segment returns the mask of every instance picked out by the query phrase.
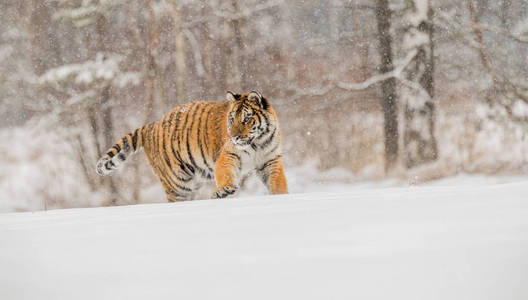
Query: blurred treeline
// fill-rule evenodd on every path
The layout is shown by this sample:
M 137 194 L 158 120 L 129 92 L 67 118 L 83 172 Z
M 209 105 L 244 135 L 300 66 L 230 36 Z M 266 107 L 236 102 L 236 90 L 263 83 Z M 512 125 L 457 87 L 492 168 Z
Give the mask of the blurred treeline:
M 433 178 L 462 172 L 526 172 L 527 152 L 526 132 L 528 121 L 528 0 L 380 0 L 372 1 L 350 0 L 250 0 L 246 1 L 158 0 L 133 1 L 119 0 L 2 0 L 0 6 L 0 124 L 5 137 L 17 138 L 7 133 L 22 128 L 37 132 L 38 137 L 53 136 L 29 142 L 24 148 L 38 156 L 55 149 L 54 159 L 67 162 L 67 167 L 39 171 L 47 178 L 59 173 L 69 173 L 85 191 L 128 202 L 142 202 L 141 189 L 156 182 L 143 159 L 134 159 L 118 176 L 102 180 L 93 171 L 97 158 L 121 136 L 146 123 L 157 119 L 177 105 L 194 100 L 222 101 L 227 90 L 238 92 L 258 90 L 270 100 L 278 112 L 283 133 L 286 166 L 291 168 L 315 160 L 319 169 L 341 167 L 362 178 L 382 178 L 388 175 Z M 2 164 L 15 163 L 17 155 L 6 155 Z M 68 197 L 58 200 L 59 189 L 49 197 L 56 202 L 67 202 Z M 1 153 L 10 152 L 7 143 Z

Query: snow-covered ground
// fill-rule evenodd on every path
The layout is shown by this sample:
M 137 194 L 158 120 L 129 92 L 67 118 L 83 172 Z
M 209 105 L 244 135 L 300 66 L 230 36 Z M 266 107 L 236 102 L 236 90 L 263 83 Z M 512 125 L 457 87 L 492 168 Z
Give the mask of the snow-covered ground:
M 234 199 L 195 201 L 171 204 L 152 204 L 131 206 L 56 210 L 44 212 L 0 214 L 0 299 L 406 299 L 528 299 L 528 180 L 518 182 L 468 185 L 456 181 L 430 186 L 387 188 L 352 188 L 347 191 L 233 198 Z

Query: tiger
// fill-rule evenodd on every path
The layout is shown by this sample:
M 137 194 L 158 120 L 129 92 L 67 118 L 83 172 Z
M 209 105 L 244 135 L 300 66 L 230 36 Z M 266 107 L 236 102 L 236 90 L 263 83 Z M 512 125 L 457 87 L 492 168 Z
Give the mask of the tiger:
M 267 188 L 269 194 L 285 194 L 289 192 L 282 162 L 282 146 L 278 118 L 269 101 L 257 91 L 242 94 L 238 94 L 228 91 L 224 102 L 208 102 L 202 101 L 192 102 L 176 107 L 158 121 L 143 126 L 126 135 L 110 148 L 96 164 L 96 172 L 100 175 L 104 176 L 119 168 L 131 154 L 142 148 L 149 164 L 161 183 L 169 202 L 191 200 L 199 188 L 206 182 L 215 180 L 216 188 L 210 198 L 223 198 L 235 194 L 240 188 L 241 180 L 254 171 Z

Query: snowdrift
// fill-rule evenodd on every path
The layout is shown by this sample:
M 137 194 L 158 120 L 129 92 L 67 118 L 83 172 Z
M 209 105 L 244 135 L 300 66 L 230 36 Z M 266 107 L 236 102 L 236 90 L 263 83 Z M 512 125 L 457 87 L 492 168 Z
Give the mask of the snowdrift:
M 464 186 L 458 185 L 403 188 L 379 188 L 357 189 L 335 193 L 316 193 L 195 201 L 172 204 L 156 204 L 102 208 L 72 209 L 30 213 L 0 214 L 0 299 L 480 299 L 528 299 L 528 181 L 514 183 Z

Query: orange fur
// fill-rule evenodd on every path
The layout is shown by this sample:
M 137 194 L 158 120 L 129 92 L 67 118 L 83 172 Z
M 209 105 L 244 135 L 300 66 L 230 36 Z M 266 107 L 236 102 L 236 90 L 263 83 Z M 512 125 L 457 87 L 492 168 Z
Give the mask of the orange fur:
M 255 169 L 271 194 L 287 193 L 287 184 L 282 165 L 280 134 L 277 115 L 267 100 L 255 91 L 243 95 L 227 94 L 227 101 L 222 103 L 208 102 L 193 102 L 175 108 L 160 120 L 144 126 L 125 136 L 100 159 L 97 165 L 97 172 L 102 175 L 108 174 L 126 160 L 128 155 L 142 147 L 149 163 L 162 184 L 169 201 L 188 200 L 202 181 L 215 179 L 217 187 L 212 196 L 216 198 L 225 197 L 237 192 L 242 176 Z

